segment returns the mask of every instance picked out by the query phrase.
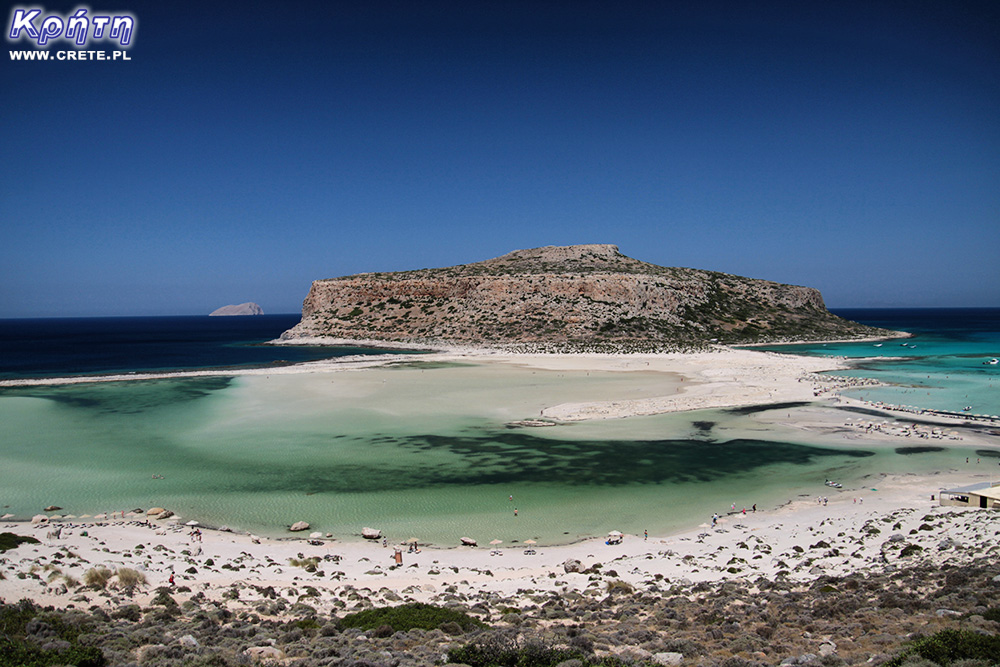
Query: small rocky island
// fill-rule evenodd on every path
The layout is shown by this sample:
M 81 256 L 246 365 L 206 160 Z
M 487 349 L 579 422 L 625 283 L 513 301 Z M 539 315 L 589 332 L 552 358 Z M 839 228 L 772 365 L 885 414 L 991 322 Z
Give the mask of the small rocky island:
M 226 305 L 215 310 L 208 315 L 212 316 L 239 316 L 264 315 L 263 311 L 258 304 L 251 302 L 235 305 Z
M 322 337 L 353 340 L 375 340 L 417 344 L 450 343 L 552 350 L 644 351 L 687 348 L 715 342 L 729 344 L 842 339 L 892 335 L 888 332 L 841 319 L 827 311 L 819 290 L 697 269 L 664 267 L 627 257 L 613 244 L 544 247 L 517 251 L 486 261 L 444 268 L 385 273 L 368 273 L 315 281 L 304 302 L 302 322 L 283 334 L 283 340 Z

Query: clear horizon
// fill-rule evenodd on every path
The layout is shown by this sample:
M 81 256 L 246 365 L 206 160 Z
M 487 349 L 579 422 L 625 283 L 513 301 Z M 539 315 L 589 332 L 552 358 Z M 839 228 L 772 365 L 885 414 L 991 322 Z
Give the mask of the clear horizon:
M 1000 307 L 997 252 L 1000 235 L 1000 4 L 985 1 L 804 4 L 789 1 L 681 3 L 398 1 L 376 3 L 304 2 L 284 8 L 218 1 L 188 14 L 181 8 L 137 2 L 90 3 L 91 12 L 128 11 L 137 19 L 128 61 L 12 61 L 0 68 L 6 157 L 0 164 L 0 318 L 203 315 L 223 305 L 254 301 L 268 314 L 297 314 L 313 280 L 373 271 L 397 271 L 465 264 L 537 246 L 612 243 L 628 256 L 658 265 L 690 267 L 817 288 L 830 308 Z M 70 14 L 78 3 L 41 4 L 46 13 Z M 3 3 L 5 30 L 18 4 Z M 7 51 L 32 48 L 6 39 Z

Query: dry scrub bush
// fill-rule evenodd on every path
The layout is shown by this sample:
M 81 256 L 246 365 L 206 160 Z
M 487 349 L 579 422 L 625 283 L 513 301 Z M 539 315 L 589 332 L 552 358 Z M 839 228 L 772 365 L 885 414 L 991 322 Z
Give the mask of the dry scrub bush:
M 133 589 L 139 586 L 146 585 L 147 581 L 145 575 L 131 568 L 127 568 L 123 567 L 118 569 L 115 573 L 117 577 L 119 586 L 127 590 Z
M 84 583 L 89 587 L 97 589 L 101 589 L 105 588 L 109 580 L 114 575 L 110 570 L 102 566 L 88 569 L 84 574 Z

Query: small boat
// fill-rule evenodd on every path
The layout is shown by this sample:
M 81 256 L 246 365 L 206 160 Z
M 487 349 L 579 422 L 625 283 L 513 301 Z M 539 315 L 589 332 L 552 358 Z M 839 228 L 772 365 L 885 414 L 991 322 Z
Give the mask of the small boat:
M 996 358 L 992 358 L 986 362 L 982 362 L 986 365 L 997 365 L 998 363 L 998 359 Z
M 829 480 L 826 480 L 825 483 L 826 486 L 839 489 L 843 487 L 841 483 Z
M 877 347 L 882 347 L 883 343 L 877 343 L 879 344 L 875 344 L 872 346 L 879 348 Z

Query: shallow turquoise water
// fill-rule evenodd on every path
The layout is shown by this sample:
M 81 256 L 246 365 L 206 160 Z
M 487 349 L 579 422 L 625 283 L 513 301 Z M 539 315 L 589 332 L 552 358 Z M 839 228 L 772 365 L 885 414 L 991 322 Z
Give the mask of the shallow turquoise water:
M 989 361 L 1000 356 L 1000 309 L 945 310 L 850 311 L 843 314 L 864 323 L 909 332 L 912 338 L 879 342 L 773 346 L 764 349 L 813 356 L 840 356 L 855 360 L 855 370 L 836 374 L 873 378 L 896 386 L 847 392 L 865 400 L 959 412 L 968 407 L 971 414 L 1000 415 L 1000 364 L 990 365 Z
M 24 519 L 53 503 L 76 515 L 165 505 L 187 519 L 269 534 L 282 534 L 285 525 L 304 519 L 316 529 L 343 537 L 359 534 L 363 525 L 381 528 L 394 539 L 415 536 L 441 544 L 455 544 L 460 536 L 510 541 L 533 538 L 543 543 L 562 542 L 611 531 L 663 533 L 694 525 L 732 505 L 774 507 L 797 496 L 821 492 L 827 477 L 864 486 L 871 470 L 890 472 L 946 468 L 956 456 L 947 450 L 904 455 L 889 449 L 821 447 L 785 442 L 768 433 L 732 440 L 716 435 L 720 424 L 736 430 L 749 419 L 738 412 L 717 411 L 583 423 L 543 429 L 507 429 L 504 421 L 533 416 L 544 404 L 607 395 L 641 395 L 658 392 L 662 378 L 650 374 L 558 373 L 498 366 L 427 368 L 416 365 L 410 368 L 321 375 L 162 380 L 0 391 L 3 444 L 0 450 L 0 505 Z

